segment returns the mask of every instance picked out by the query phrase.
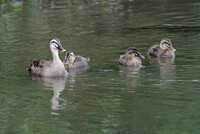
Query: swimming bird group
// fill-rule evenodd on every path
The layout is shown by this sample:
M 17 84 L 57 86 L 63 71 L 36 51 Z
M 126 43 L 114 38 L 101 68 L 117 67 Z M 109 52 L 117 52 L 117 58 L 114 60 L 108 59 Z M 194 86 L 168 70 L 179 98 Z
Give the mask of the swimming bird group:
M 42 77 L 49 77 L 64 76 L 68 73 L 66 72 L 72 69 L 76 68 L 87 67 L 90 60 L 90 58 L 85 58 L 81 56 L 75 56 L 73 52 L 69 51 L 68 52 L 63 48 L 59 39 L 55 38 L 50 41 L 50 48 L 53 58 L 53 60 L 41 59 L 37 59 L 33 60 L 32 64 L 27 68 L 27 70 L 30 75 Z M 172 43 L 170 39 L 166 38 L 162 39 L 159 45 L 154 45 L 150 47 L 147 53 L 150 58 L 156 57 L 154 58 L 175 58 L 175 53 L 176 49 L 172 46 Z M 140 59 L 145 59 L 145 57 L 141 54 L 139 52 L 135 47 L 129 47 L 125 52 L 124 54 L 120 56 L 118 61 L 119 65 L 126 66 L 133 66 L 137 67 L 142 65 L 142 60 Z M 66 55 L 64 61 L 62 62 L 59 57 L 58 50 L 62 52 L 66 52 Z

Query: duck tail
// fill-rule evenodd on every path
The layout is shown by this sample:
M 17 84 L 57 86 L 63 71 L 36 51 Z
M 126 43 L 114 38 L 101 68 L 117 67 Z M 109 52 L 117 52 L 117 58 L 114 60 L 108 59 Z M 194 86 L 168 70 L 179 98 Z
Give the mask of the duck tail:
M 26 69 L 28 72 L 32 72 L 31 68 L 32 64 Z
M 37 67 L 39 63 L 39 60 L 38 59 L 34 59 L 32 63 L 26 70 L 31 73 L 32 73 L 32 69 L 30 68 L 34 67 L 32 66 Z
M 86 58 L 88 63 L 90 61 L 90 57 Z

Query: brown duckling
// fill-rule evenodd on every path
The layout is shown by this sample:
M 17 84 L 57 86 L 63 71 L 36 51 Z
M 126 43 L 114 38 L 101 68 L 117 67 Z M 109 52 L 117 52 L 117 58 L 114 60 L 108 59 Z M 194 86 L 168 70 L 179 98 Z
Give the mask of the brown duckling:
M 139 53 L 137 49 L 134 47 L 130 47 L 127 49 L 125 54 L 120 56 L 118 63 L 121 65 L 128 66 L 141 66 L 142 62 L 141 59 L 145 59 L 145 57 Z
M 176 49 L 173 48 L 172 43 L 170 39 L 165 38 L 161 40 L 160 45 L 155 45 L 151 46 L 147 53 L 150 57 L 166 58 L 173 58 L 175 57 L 175 53 Z
M 88 66 L 88 62 L 90 61 L 90 58 L 85 58 L 81 56 L 75 56 L 73 52 L 70 51 L 69 50 L 66 54 L 64 62 L 66 68 L 68 69 L 79 68 Z

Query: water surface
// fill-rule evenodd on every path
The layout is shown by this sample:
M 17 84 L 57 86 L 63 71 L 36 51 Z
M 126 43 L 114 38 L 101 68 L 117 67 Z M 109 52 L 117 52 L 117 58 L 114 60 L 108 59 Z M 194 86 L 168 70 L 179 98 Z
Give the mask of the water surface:
M 200 2 L 197 0 L 177 0 L 173 1 L 159 0 L 161 1 L 148 0 L 138 1 L 140 0 L 128 1 L 124 0 L 116 1 L 63 1 L 50 0 L 48 1 L 15 1 L 9 2 L 0 0 L 0 95 L 0 133 L 13 133 L 17 134 L 28 133 L 93 133 L 97 134 L 108 133 L 112 134 L 119 133 L 150 133 L 155 134 L 160 133 L 164 134 L 191 133 L 196 134 L 200 133 L 200 101 L 199 97 L 200 83 L 199 71 L 200 67 L 199 59 L 200 19 Z M 52 58 L 49 48 L 49 41 L 57 36 L 60 39 L 63 47 L 67 50 L 72 50 L 75 54 L 91 58 L 90 66 L 87 70 L 83 69 L 70 72 L 67 78 L 33 78 L 27 75 L 26 70 L 34 58 Z M 175 60 L 163 60 L 149 59 L 146 53 L 149 47 L 154 44 L 159 43 L 162 38 L 170 38 L 177 51 Z M 139 68 L 127 67 L 122 67 L 117 64 L 118 58 L 130 46 L 135 46 L 146 58 L 143 62 L 143 67 Z M 60 53 L 60 58 L 63 59 L 65 54 Z

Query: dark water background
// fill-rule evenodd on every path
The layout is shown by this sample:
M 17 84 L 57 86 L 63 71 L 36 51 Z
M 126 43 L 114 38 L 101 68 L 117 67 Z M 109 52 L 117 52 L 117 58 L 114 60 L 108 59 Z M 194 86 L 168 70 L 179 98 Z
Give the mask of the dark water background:
M 200 79 L 199 75 L 200 63 L 199 53 L 200 49 L 200 4 L 199 0 L 113 0 L 108 1 L 92 0 L 94 1 L 82 0 L 69 1 L 61 0 L 37 0 L 33 1 L 29 0 L 20 1 L 16 0 L 10 1 L 4 0 L 0 0 L 0 133 L 5 134 L 12 134 L 51 133 L 100 134 L 104 133 L 113 134 L 196 134 L 200 134 Z M 28 76 L 26 70 L 34 58 L 52 58 L 49 48 L 49 41 L 55 37 L 59 38 L 63 46 L 66 50 L 70 50 L 79 55 L 90 57 L 90 68 L 86 70 L 81 70 L 69 73 L 68 78 L 53 78 L 35 79 Z M 159 43 L 162 38 L 170 38 L 177 51 L 175 61 L 152 60 L 148 58 L 146 53 L 149 47 L 154 44 Z M 120 67 L 117 63 L 119 56 L 130 46 L 135 46 L 146 58 L 143 62 L 143 68 L 128 68 Z M 60 58 L 63 59 L 65 54 L 60 54 Z

